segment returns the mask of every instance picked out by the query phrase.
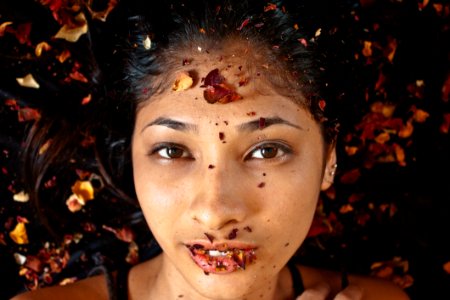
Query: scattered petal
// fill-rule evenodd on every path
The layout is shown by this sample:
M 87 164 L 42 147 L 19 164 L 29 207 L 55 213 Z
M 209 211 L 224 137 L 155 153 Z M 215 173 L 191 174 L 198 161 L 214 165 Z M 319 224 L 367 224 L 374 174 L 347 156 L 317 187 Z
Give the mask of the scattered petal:
M 177 92 L 179 91 L 183 91 L 189 89 L 193 84 L 193 79 L 189 74 L 188 72 L 180 72 L 177 77 L 172 87 L 172 90 Z
M 19 84 L 20 85 L 24 87 L 39 89 L 40 86 L 39 85 L 34 78 L 32 74 L 27 74 L 25 77 L 21 78 L 16 78 L 16 79 Z
M 94 189 L 91 182 L 89 181 L 85 181 L 77 180 L 73 186 L 72 187 L 72 192 L 80 199 L 84 202 L 94 199 Z
M 75 212 L 80 211 L 85 204 L 86 203 L 75 194 L 73 194 L 69 196 L 69 197 L 66 201 L 66 205 L 70 211 L 74 213 Z
M 41 56 L 43 51 L 48 51 L 52 48 L 51 47 L 47 42 L 42 42 L 38 44 L 35 49 L 35 54 L 38 58 L 39 57 Z
M 147 35 L 146 39 L 143 41 L 143 45 L 146 50 L 149 50 L 151 47 L 152 43 L 150 37 Z
M 88 26 L 87 21 L 84 14 L 83 13 L 79 13 L 75 18 L 76 22 L 77 20 L 78 26 L 76 27 L 72 27 L 66 24 L 62 26 L 62 27 L 57 33 L 54 37 L 58 39 L 64 39 L 70 42 L 77 42 L 80 37 L 88 32 Z
M 20 192 L 14 195 L 13 196 L 14 201 L 21 202 L 28 202 L 29 200 L 29 195 L 23 191 Z
M 15 243 L 20 245 L 27 244 L 29 243 L 27 234 L 25 224 L 24 222 L 18 222 L 14 229 L 9 234 L 10 237 Z
M 1 38 L 4 34 L 6 30 L 6 27 L 14 23 L 12 22 L 5 22 L 1 24 L 0 25 L 0 36 Z

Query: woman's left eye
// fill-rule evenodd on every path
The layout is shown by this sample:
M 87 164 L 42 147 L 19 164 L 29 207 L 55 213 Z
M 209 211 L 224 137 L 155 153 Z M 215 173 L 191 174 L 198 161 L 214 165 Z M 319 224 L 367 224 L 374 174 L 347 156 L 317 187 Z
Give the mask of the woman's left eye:
M 258 146 L 247 155 L 246 156 L 245 160 L 252 159 L 273 159 L 281 157 L 287 154 L 292 153 L 292 150 L 287 146 L 282 144 L 276 143 L 265 143 L 267 144 L 260 145 Z

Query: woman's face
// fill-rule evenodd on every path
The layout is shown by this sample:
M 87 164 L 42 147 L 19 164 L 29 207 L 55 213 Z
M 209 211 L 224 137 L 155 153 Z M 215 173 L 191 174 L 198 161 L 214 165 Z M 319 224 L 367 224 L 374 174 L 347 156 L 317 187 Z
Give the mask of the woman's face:
M 329 187 L 329 178 L 323 173 L 327 163 L 334 164 L 334 150 L 327 154 L 322 139 L 320 127 L 305 110 L 290 100 L 274 92 L 261 94 L 252 87 L 258 83 L 257 79 L 236 89 L 243 99 L 225 104 L 208 104 L 203 97 L 204 89 L 198 84 L 184 91 L 175 92 L 171 90 L 154 97 L 138 111 L 132 143 L 132 155 L 135 185 L 138 199 L 151 230 L 163 250 L 163 266 L 160 274 L 167 275 L 182 295 L 190 290 L 205 297 L 218 298 L 243 297 L 253 291 L 266 293 L 275 286 L 278 274 L 303 241 L 311 224 L 320 190 Z M 211 70 L 217 67 L 230 85 L 234 85 L 233 73 L 239 65 L 209 62 L 193 67 L 202 78 Z

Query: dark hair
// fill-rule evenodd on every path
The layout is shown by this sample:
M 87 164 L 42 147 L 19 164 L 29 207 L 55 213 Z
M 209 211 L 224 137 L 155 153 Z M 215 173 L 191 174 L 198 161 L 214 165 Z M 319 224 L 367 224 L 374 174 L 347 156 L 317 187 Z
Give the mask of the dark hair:
M 69 213 L 61 214 L 61 199 L 67 199 L 67 186 L 61 186 L 59 191 L 46 191 L 43 184 L 54 174 L 60 174 L 61 182 L 72 182 L 73 170 L 80 165 L 89 170 L 98 170 L 105 181 L 107 189 L 115 197 L 127 200 L 136 207 L 131 171 L 130 154 L 130 140 L 133 129 L 135 113 L 139 106 L 164 87 L 162 83 L 182 65 L 181 57 L 173 54 L 185 51 L 189 43 L 199 42 L 212 46 L 215 42 L 233 38 L 252 41 L 256 50 L 263 52 L 268 63 L 274 66 L 275 76 L 265 77 L 275 89 L 288 95 L 309 111 L 322 126 L 326 143 L 333 143 L 337 133 L 337 120 L 333 112 L 334 100 L 338 93 L 332 77 L 336 74 L 327 69 L 329 62 L 336 58 L 329 51 L 336 52 L 331 41 L 338 39 L 331 15 L 322 12 L 340 7 L 339 1 L 324 1 L 329 5 L 325 10 L 323 4 L 301 3 L 294 1 L 211 1 L 195 0 L 185 4 L 183 0 L 169 3 L 162 1 L 122 1 L 103 25 L 89 19 L 90 31 L 73 46 L 54 41 L 54 48 L 70 47 L 73 56 L 72 61 L 77 62 L 87 81 L 73 81 L 69 84 L 58 84 L 50 71 L 46 70 L 49 56 L 29 62 L 22 72 L 35 68 L 37 80 L 42 87 L 35 93 L 18 88 L 12 90 L 1 89 L 3 93 L 14 94 L 18 101 L 39 109 L 42 115 L 31 127 L 23 149 L 24 181 L 32 199 L 39 207 L 45 209 L 44 215 L 61 223 Z M 89 95 L 92 99 L 88 105 L 80 105 L 80 100 Z M 144 42 L 148 37 L 151 41 L 151 48 L 144 47 Z M 88 138 L 95 142 L 83 143 Z M 67 175 L 70 168 L 72 175 Z

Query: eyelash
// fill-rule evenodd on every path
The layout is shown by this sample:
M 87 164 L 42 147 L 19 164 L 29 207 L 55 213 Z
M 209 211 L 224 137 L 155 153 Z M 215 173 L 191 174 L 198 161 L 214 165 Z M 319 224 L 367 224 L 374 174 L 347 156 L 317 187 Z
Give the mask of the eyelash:
M 281 159 L 285 156 L 290 154 L 293 152 L 291 148 L 283 143 L 277 142 L 265 142 L 259 144 L 246 154 L 243 161 L 247 161 L 253 159 L 271 161 Z M 192 159 L 192 156 L 182 145 L 174 143 L 163 143 L 157 145 L 150 151 L 150 155 L 158 155 L 162 159 L 170 160 L 181 159 Z M 260 151 L 263 149 L 267 149 L 269 148 L 273 148 L 277 151 L 274 157 L 264 158 L 262 153 L 257 157 L 252 157 L 252 154 L 256 153 L 256 151 Z M 166 153 L 170 149 L 174 149 L 183 151 L 182 156 L 178 157 L 171 157 Z M 165 150 L 166 155 L 162 155 L 159 151 Z M 279 153 L 281 149 L 281 154 Z
M 175 143 L 164 143 L 156 145 L 150 152 L 150 155 L 157 155 L 162 159 L 170 160 L 179 159 L 187 159 L 192 158 L 192 157 L 189 152 L 185 150 L 183 146 Z M 175 149 L 179 150 L 184 151 L 183 155 L 180 157 L 173 158 L 168 155 L 167 156 L 161 155 L 160 151 L 165 150 L 167 155 L 167 153 L 168 149 Z
M 255 147 L 246 155 L 245 156 L 244 160 L 256 159 L 270 161 L 277 160 L 281 159 L 287 155 L 291 154 L 293 152 L 291 148 L 288 146 L 280 142 L 263 142 L 265 143 L 261 143 Z M 274 157 L 266 158 L 263 157 L 262 152 L 260 156 L 261 157 L 251 157 L 252 153 L 253 155 L 256 151 L 260 151 L 263 149 L 267 149 L 270 148 L 275 148 L 277 152 L 276 153 Z M 280 155 L 280 149 L 282 153 Z

